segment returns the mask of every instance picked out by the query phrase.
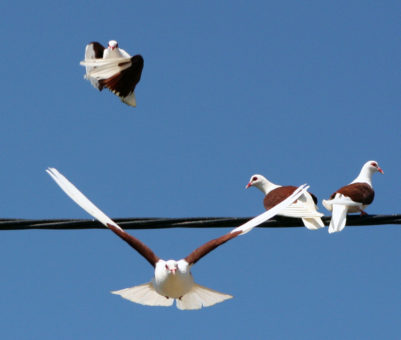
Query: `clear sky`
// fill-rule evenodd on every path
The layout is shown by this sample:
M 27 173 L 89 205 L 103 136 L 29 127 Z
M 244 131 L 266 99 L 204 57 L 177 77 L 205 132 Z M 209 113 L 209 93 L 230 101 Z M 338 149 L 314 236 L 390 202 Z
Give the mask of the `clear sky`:
M 244 190 L 250 176 L 259 172 L 277 184 L 298 185 L 307 182 L 319 199 L 319 210 L 327 214 L 320 202 L 336 189 L 354 180 L 366 160 L 376 159 L 386 174 L 373 176 L 376 198 L 366 212 L 373 214 L 400 213 L 401 121 L 400 109 L 400 7 L 400 1 L 202 1 L 198 2 L 134 1 L 15 1 L 0 3 L 2 36 L 0 142 L 1 179 L 0 218 L 89 218 L 56 185 L 44 171 L 49 166 L 56 167 L 111 217 L 161 217 L 254 216 L 263 212 L 262 193 L 254 188 Z M 8 231 L 0 233 L 0 338 L 8 339 L 399 339 L 401 332 L 401 226 L 346 227 L 343 232 L 330 236 L 326 229 L 313 232 L 304 229 L 257 229 L 220 247 L 196 264 L 192 271 L 197 283 L 233 295 L 234 299 L 199 311 L 185 312 L 172 308 L 145 307 L 124 300 L 108 292 L 147 282 L 154 273 L 146 261 L 108 230 L 72 231 Z M 146 64 L 136 91 L 137 108 L 128 107 L 107 91 L 100 93 L 83 79 L 84 68 L 79 65 L 86 44 L 92 40 L 106 44 L 109 39 L 117 39 L 121 47 L 132 54 L 142 53 Z M 196 247 L 229 230 L 213 229 L 197 230 L 177 229 L 148 231 L 130 231 L 163 258 L 183 258 Z

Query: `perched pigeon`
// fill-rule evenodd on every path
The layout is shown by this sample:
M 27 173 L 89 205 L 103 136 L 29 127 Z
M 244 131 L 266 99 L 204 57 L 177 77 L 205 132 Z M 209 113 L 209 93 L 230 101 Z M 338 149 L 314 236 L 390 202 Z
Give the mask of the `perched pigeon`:
M 332 194 L 329 200 L 323 200 L 322 203 L 327 210 L 332 211 L 332 216 L 328 231 L 331 233 L 338 232 L 344 229 L 346 222 L 346 216 L 348 212 L 351 213 L 359 212 L 362 214 L 366 214 L 364 211 L 365 207 L 372 203 L 374 198 L 374 191 L 372 185 L 372 175 L 377 172 L 384 174 L 383 170 L 381 169 L 376 161 L 368 161 L 363 166 L 358 177 L 349 184 L 341 188 Z
M 302 218 L 305 227 L 311 230 L 315 230 L 324 227 L 324 224 L 321 218 L 323 214 L 318 212 L 316 207 L 317 199 L 314 195 L 306 191 L 297 201 L 281 211 L 278 215 L 293 217 Z M 261 175 L 255 173 L 250 179 L 246 187 L 247 188 L 254 186 L 261 190 L 265 195 L 264 201 L 263 201 L 265 209 L 268 210 L 292 194 L 298 187 L 292 186 L 281 186 L 274 184 Z
M 294 201 L 308 189 L 305 185 L 299 187 L 293 194 L 276 206 L 224 235 L 208 242 L 196 249 L 186 257 L 177 261 L 173 260 L 166 261 L 160 258 L 148 247 L 138 239 L 127 233 L 86 198 L 79 190 L 54 168 L 48 168 L 48 173 L 68 196 L 87 212 L 111 230 L 125 241 L 147 260 L 155 268 L 153 281 L 140 285 L 113 292 L 133 302 L 145 305 L 158 306 L 171 306 L 176 299 L 177 309 L 199 309 L 203 307 L 208 307 L 233 297 L 199 285 L 194 282 L 190 269 L 196 262 L 213 250 L 231 239 L 248 232 L 258 225 L 272 217 Z
M 115 94 L 125 103 L 134 107 L 136 106 L 136 100 L 134 91 L 137 84 L 140 80 L 142 71 L 144 65 L 144 61 L 142 55 L 136 55 L 132 57 L 124 50 L 119 48 L 118 43 L 114 40 L 110 40 L 107 49 L 97 42 L 92 42 L 87 45 L 85 51 L 85 60 L 80 62 L 81 65 L 86 67 L 86 73 L 85 78 L 89 80 L 93 86 L 101 91 L 105 87 Z

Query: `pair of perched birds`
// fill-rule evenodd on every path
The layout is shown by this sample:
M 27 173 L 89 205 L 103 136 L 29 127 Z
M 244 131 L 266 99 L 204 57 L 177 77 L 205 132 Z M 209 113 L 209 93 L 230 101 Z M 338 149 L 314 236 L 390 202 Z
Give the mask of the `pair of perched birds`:
M 331 233 L 338 232 L 344 229 L 346 222 L 346 217 L 347 213 L 359 212 L 365 214 L 364 209 L 373 202 L 374 196 L 374 192 L 372 184 L 372 176 L 377 172 L 384 173 L 376 161 L 368 161 L 363 166 L 358 176 L 349 184 L 339 189 L 332 194 L 328 200 L 323 200 L 322 203 L 325 208 L 333 213 L 328 230 Z M 320 218 L 324 215 L 317 211 L 317 200 L 316 196 L 309 192 L 300 197 L 295 203 L 289 206 L 278 215 L 302 218 L 305 227 L 311 230 L 315 230 L 324 227 L 324 223 Z M 281 186 L 274 184 L 261 175 L 258 174 L 251 176 L 246 188 L 254 186 L 261 190 L 265 195 L 263 204 L 267 210 L 290 195 L 297 188 L 293 186 Z

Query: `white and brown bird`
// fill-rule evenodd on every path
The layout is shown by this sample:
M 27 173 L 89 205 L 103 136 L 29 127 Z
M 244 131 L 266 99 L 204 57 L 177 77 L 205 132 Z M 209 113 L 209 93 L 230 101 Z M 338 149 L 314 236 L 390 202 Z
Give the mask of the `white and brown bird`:
M 332 211 L 332 216 L 328 231 L 330 233 L 338 232 L 344 229 L 346 222 L 346 217 L 347 213 L 355 213 L 360 212 L 361 214 L 365 214 L 364 209 L 373 202 L 374 196 L 374 192 L 372 184 L 372 175 L 378 172 L 384 174 L 383 170 L 381 169 L 376 161 L 368 161 L 363 166 L 358 176 L 349 184 L 339 189 L 332 194 L 328 200 L 323 200 L 322 203 L 327 210 Z
M 280 211 L 279 215 L 283 216 L 301 218 L 306 228 L 314 230 L 324 227 L 324 224 L 321 218 L 324 214 L 317 212 L 317 200 L 316 196 L 306 191 L 297 201 Z M 259 174 L 251 176 L 246 188 L 253 186 L 261 190 L 265 195 L 263 202 L 265 209 L 268 210 L 288 197 L 298 188 L 294 186 L 282 186 L 272 183 L 263 176 Z
M 186 257 L 177 261 L 160 259 L 152 250 L 138 239 L 126 232 L 99 209 L 70 182 L 54 168 L 48 168 L 47 172 L 70 198 L 82 208 L 125 241 L 147 260 L 154 268 L 154 278 L 149 282 L 141 285 L 112 292 L 121 296 L 126 299 L 139 304 L 154 306 L 171 306 L 175 301 L 178 309 L 199 309 L 203 307 L 208 307 L 233 297 L 202 286 L 195 283 L 190 270 L 192 265 L 217 247 L 238 236 L 246 233 L 275 215 L 298 198 L 307 189 L 306 185 L 301 186 L 286 199 L 269 210 L 222 236 L 208 242 L 196 249 Z
M 119 48 L 118 43 L 114 40 L 110 40 L 106 49 L 98 42 L 92 42 L 87 45 L 85 49 L 85 60 L 80 62 L 81 65 L 86 67 L 86 73 L 85 78 L 89 80 L 94 87 L 101 91 L 105 87 L 118 96 L 125 104 L 136 107 L 136 100 L 134 91 L 136 86 L 140 80 L 144 64 L 144 58 L 140 55 L 136 55 L 132 57 L 124 50 Z

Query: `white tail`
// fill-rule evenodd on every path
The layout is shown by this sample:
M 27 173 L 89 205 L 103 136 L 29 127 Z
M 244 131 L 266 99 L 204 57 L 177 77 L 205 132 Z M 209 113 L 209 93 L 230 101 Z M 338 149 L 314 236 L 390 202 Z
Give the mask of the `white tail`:
M 113 294 L 119 295 L 123 298 L 136 303 L 144 305 L 155 306 L 171 306 L 175 300 L 172 298 L 167 298 L 157 293 L 153 286 L 152 282 L 148 282 L 148 283 L 120 290 L 110 292 Z
M 306 228 L 310 230 L 316 230 L 324 227 L 324 224 L 321 218 L 320 217 L 317 217 L 313 218 L 302 218 L 302 220 Z
M 272 208 L 261 214 L 252 219 L 244 224 L 232 230 L 231 233 L 237 232 L 238 231 L 242 231 L 241 235 L 247 233 L 257 226 L 273 217 L 278 214 L 287 207 L 300 197 L 310 187 L 305 184 L 297 188 L 293 193 L 293 194 Z
M 233 296 L 216 291 L 197 284 L 195 283 L 189 292 L 184 295 L 181 299 L 177 299 L 176 301 L 177 308 L 183 310 L 189 310 L 200 309 L 203 307 L 208 307 L 232 298 Z
M 332 207 L 332 216 L 329 227 L 328 232 L 331 233 L 338 232 L 344 229 L 346 222 L 346 217 L 348 209 L 349 208 L 345 205 L 339 204 L 333 204 Z

